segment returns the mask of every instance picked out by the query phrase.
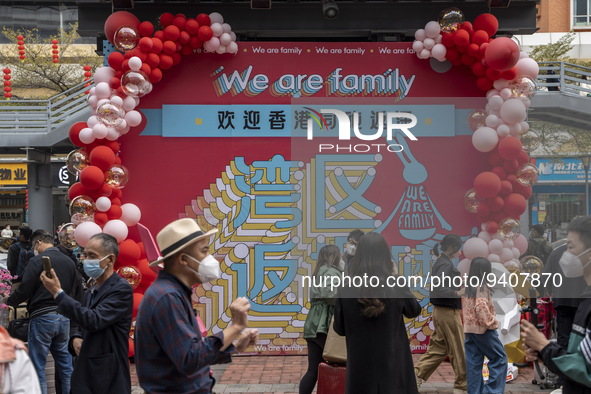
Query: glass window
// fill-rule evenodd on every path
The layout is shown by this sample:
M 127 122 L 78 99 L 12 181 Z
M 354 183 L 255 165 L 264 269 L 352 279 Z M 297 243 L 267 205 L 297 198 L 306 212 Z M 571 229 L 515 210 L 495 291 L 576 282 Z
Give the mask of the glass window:
M 590 13 L 591 5 L 590 7 L 591 0 L 574 0 L 574 11 L 573 9 L 574 25 L 577 26 L 586 26 L 590 25 Z

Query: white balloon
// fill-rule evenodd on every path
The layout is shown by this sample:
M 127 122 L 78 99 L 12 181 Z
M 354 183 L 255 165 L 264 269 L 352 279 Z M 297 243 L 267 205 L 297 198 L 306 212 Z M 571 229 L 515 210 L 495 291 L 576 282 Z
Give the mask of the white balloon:
M 105 139 L 108 133 L 108 127 L 100 123 L 97 124 L 92 127 L 93 132 L 93 136 L 97 139 Z
M 96 201 L 96 206 L 97 210 L 101 212 L 105 212 L 109 210 L 111 206 L 111 200 L 107 197 L 101 196 L 103 197 L 99 197 Z
M 108 83 L 106 82 L 101 82 L 96 85 L 96 88 L 95 92 L 98 99 L 104 99 L 108 98 L 111 94 L 111 89 Z
M 110 79 L 114 77 L 115 71 L 115 70 L 110 67 L 99 67 L 101 68 L 97 68 L 93 76 L 94 80 L 97 85 L 104 82 L 107 83 L 111 80 Z
M 129 66 L 132 71 L 139 71 L 142 66 L 142 62 L 140 58 L 135 56 L 129 59 Z
M 424 49 L 424 45 L 422 41 L 416 40 L 415 40 L 412 45 L 413 50 L 414 50 L 417 55 Z
M 238 46 L 236 42 L 232 41 L 227 47 L 227 52 L 230 53 L 234 54 L 238 52 Z
M 116 220 L 111 220 L 107 222 L 103 228 L 103 232 L 107 234 L 111 235 L 116 238 L 117 242 L 120 243 L 126 239 L 128 234 L 128 228 L 126 224 L 121 220 L 115 219 Z
M 97 117 L 96 116 L 92 116 L 90 117 L 89 117 L 86 123 L 91 129 L 95 125 L 99 123 L 100 123 Z
M 226 46 L 230 44 L 232 42 L 230 34 L 227 33 L 223 33 L 220 37 L 220 41 L 222 45 Z
M 222 23 L 222 26 L 224 33 L 230 33 L 232 30 L 231 25 L 230 25 L 227 23 Z
M 497 128 L 497 133 L 500 138 L 503 138 L 509 135 L 510 133 L 510 129 L 508 125 L 504 124 L 500 124 Z
M 439 35 L 441 28 L 440 29 L 440 24 L 436 21 L 430 21 L 425 25 L 425 29 L 424 29 L 426 36 L 430 38 L 434 38 L 438 35 Z
M 134 99 L 134 97 L 128 96 L 123 99 L 123 101 L 122 108 L 126 111 L 128 112 L 132 110 L 136 107 L 136 102 Z
M 424 49 L 420 52 L 419 57 L 419 58 L 424 59 L 428 59 L 431 55 L 431 54 L 430 50 L 426 49 Z
M 115 128 L 120 134 L 123 130 L 128 129 L 128 124 L 126 120 L 127 119 L 123 119 L 120 124 L 115 127 Z
M 220 42 L 218 37 L 213 37 L 208 41 L 204 42 L 203 45 L 204 49 L 209 52 L 215 52 L 220 45 Z
M 426 37 L 427 39 L 426 33 L 424 29 L 418 29 L 415 33 L 415 39 L 421 41 L 423 41 Z
M 118 139 L 120 135 L 120 133 L 114 128 L 109 127 L 108 129 L 108 133 L 106 137 L 106 139 L 110 141 L 114 141 Z
M 489 98 L 493 96 L 499 95 L 499 91 L 496 89 L 491 89 L 487 92 L 486 97 L 487 99 L 491 99 Z
M 424 48 L 430 50 L 434 47 L 435 43 L 435 40 L 431 38 L 426 38 L 423 42 Z
M 89 105 L 90 105 L 94 108 L 96 108 L 98 100 L 99 99 L 95 96 L 97 95 L 89 95 L 88 100 Z
M 497 132 L 493 129 L 489 127 L 481 127 L 475 131 L 472 137 L 472 142 L 474 146 L 478 151 L 483 152 L 489 152 L 493 150 L 497 146 L 499 138 Z
M 487 127 L 495 128 L 498 126 L 499 122 L 498 116 L 490 114 L 492 115 L 488 115 L 485 120 L 485 123 Z
M 435 39 L 436 44 L 438 44 L 442 43 L 442 35 L 440 34 L 436 36 Z
M 74 232 L 74 237 L 76 241 L 80 246 L 85 247 L 92 236 L 102 232 L 101 228 L 94 222 L 89 221 L 87 222 L 83 222 L 78 225 L 77 226 Z
M 503 103 L 500 109 L 500 114 L 502 119 L 507 123 L 519 123 L 525 120 L 527 114 L 526 107 L 522 101 L 518 99 L 509 99 Z
M 500 96 L 496 95 L 489 97 L 488 103 L 493 110 L 499 110 L 503 104 L 504 102 L 503 98 Z
M 232 41 L 236 41 L 237 37 L 235 33 L 232 30 L 229 34 L 231 35 Z
M 490 234 L 487 231 L 483 230 L 484 231 L 480 231 L 478 235 L 478 238 L 482 239 L 486 242 L 488 243 L 490 242 L 492 238 Z M 481 227 L 486 227 L 486 223 L 483 223 Z
M 495 89 L 499 90 L 499 91 L 505 88 L 509 85 L 509 82 L 507 80 L 503 79 L 499 79 L 495 81 L 494 81 L 493 85 Z
M 223 24 L 224 22 L 224 20 L 221 14 L 216 12 L 214 12 L 209 14 L 211 24 L 217 23 L 219 24 Z
M 432 48 L 431 52 L 432 56 L 436 58 L 438 60 L 442 61 L 445 59 L 446 53 L 447 52 L 446 47 L 442 44 L 437 44 Z
M 522 133 L 527 133 L 525 132 L 529 131 L 530 127 L 528 123 L 524 121 L 525 122 L 521 122 Z
M 114 104 L 115 104 L 119 106 L 123 106 L 123 100 L 120 96 L 116 95 L 112 95 L 114 96 L 111 96 L 110 101 Z
M 221 54 L 223 54 L 227 52 L 227 49 L 225 45 L 221 45 L 216 49 L 216 53 Z
M 97 88 L 93 87 L 89 90 L 89 95 L 96 95 L 96 89 Z
M 219 23 L 212 23 L 210 27 L 213 33 L 213 36 L 215 37 L 219 37 L 224 33 L 222 25 Z
M 141 114 L 137 111 L 130 111 L 125 115 L 125 119 L 130 127 L 135 127 L 139 125 L 141 123 L 142 119 Z
M 138 224 L 141 218 L 141 212 L 139 208 L 134 204 L 130 203 L 126 203 L 121 206 L 122 212 L 121 220 L 128 226 L 133 226 Z
M 511 89 L 507 88 L 503 88 L 500 92 L 500 96 L 505 100 L 511 98 L 512 94 L 512 93 Z
M 90 144 L 94 142 L 95 138 L 93 134 L 93 129 L 89 128 L 83 128 L 79 134 L 79 140 L 85 144 Z

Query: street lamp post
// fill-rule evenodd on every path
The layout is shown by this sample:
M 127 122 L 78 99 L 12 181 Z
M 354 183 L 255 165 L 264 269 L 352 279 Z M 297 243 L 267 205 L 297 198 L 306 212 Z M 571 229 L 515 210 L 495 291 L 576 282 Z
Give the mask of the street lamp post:
M 581 159 L 584 168 L 585 174 L 585 212 L 588 217 L 589 214 L 589 172 L 591 161 L 591 156 L 582 156 Z

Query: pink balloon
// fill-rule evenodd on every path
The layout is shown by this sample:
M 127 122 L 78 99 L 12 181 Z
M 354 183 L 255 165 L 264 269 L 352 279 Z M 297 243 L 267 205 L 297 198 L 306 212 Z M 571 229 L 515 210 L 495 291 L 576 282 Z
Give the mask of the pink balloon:
M 472 137 L 472 142 L 474 146 L 478 151 L 483 152 L 489 152 L 493 150 L 497 146 L 499 138 L 497 132 L 493 129 L 489 127 L 481 127 L 475 131 Z
M 508 248 L 503 248 L 499 254 L 500 258 L 503 263 L 514 258 L 512 250 Z
M 125 119 L 130 127 L 134 127 L 138 126 L 141 122 L 142 118 L 140 113 L 138 111 L 132 110 L 133 111 L 129 111 L 125 116 Z
M 424 48 L 430 50 L 435 46 L 435 40 L 431 38 L 426 38 L 423 42 Z
M 437 37 L 439 35 L 440 31 L 440 24 L 436 21 L 430 21 L 425 25 L 425 29 L 424 29 L 426 36 L 433 39 Z
M 111 92 L 111 88 L 107 82 L 101 82 L 96 85 L 95 90 L 96 95 L 98 99 L 105 99 L 109 97 Z
M 521 234 L 519 234 L 514 240 L 514 246 L 519 250 L 520 254 L 521 255 L 522 255 L 527 251 L 528 243 L 526 237 Z
M 446 47 L 442 44 L 437 44 L 432 48 L 431 52 L 433 57 L 441 61 L 445 60 L 446 52 L 447 52 Z
M 471 260 L 466 258 L 466 259 L 461 260 L 457 267 L 457 268 L 460 273 L 462 277 L 469 274 L 470 267 L 471 263 Z
M 141 212 L 139 208 L 134 204 L 130 203 L 126 203 L 121 206 L 122 212 L 121 220 L 128 226 L 134 226 L 138 224 L 141 218 Z
M 415 39 L 419 41 L 424 41 L 424 40 L 427 36 L 425 30 L 423 29 L 418 29 L 415 33 Z
M 464 256 L 470 260 L 476 257 L 487 257 L 489 253 L 489 248 L 487 243 L 483 240 L 479 238 L 474 237 L 469 239 L 464 243 L 463 252 Z
M 77 243 L 82 247 L 86 246 L 90 238 L 94 235 L 102 232 L 100 226 L 93 222 L 81 222 L 76 228 L 74 233 L 74 237 Z
M 108 133 L 108 128 L 104 125 L 100 123 L 98 123 L 92 127 L 92 132 L 93 136 L 97 139 L 102 139 L 106 137 Z
M 103 233 L 109 234 L 116 238 L 118 243 L 120 243 L 126 239 L 128 234 L 128 228 L 126 224 L 121 220 L 115 219 L 117 220 L 111 220 L 106 223 L 103 229 Z
M 511 248 L 511 249 L 513 253 L 513 257 L 516 259 L 518 259 L 521 254 L 517 248 L 515 247 Z
M 527 113 L 526 108 L 524 104 L 521 100 L 517 99 L 509 99 L 502 104 L 500 110 L 500 115 L 504 122 L 509 123 L 518 123 L 524 121 L 526 117 Z
M 516 67 L 518 76 L 527 76 L 535 81 L 539 73 L 539 67 L 538 63 L 534 60 L 530 58 L 522 58 L 517 62 Z
M 80 131 L 79 136 L 80 141 L 86 144 L 91 144 L 95 139 L 93 132 L 93 129 L 89 128 L 85 128 Z
M 416 40 L 413 43 L 412 47 L 414 51 L 418 54 L 424 49 L 424 45 L 422 41 Z
M 220 45 L 220 41 L 219 38 L 215 37 L 213 37 L 208 41 L 204 42 L 203 45 L 204 49 L 210 52 L 215 52 Z
M 501 252 L 503 248 L 503 242 L 497 239 L 494 239 L 490 241 L 488 245 L 491 253 L 493 254 L 497 254 Z
M 503 247 L 508 248 L 512 248 L 516 245 L 514 245 L 514 241 L 510 239 L 506 239 L 502 241 L 503 243 Z
M 489 254 L 487 258 L 491 263 L 498 262 L 500 262 L 500 256 L 496 254 Z

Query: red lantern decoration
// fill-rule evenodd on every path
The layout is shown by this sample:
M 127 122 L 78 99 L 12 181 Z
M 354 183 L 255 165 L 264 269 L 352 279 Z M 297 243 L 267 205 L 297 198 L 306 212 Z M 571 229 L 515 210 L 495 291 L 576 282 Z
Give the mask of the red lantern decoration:
M 51 41 L 52 45 L 52 62 L 57 65 L 57 64 L 59 61 L 59 42 L 56 38 Z
M 25 45 L 24 36 L 20 35 L 18 35 L 17 38 L 18 41 L 17 42 L 19 53 L 19 60 L 20 58 L 21 62 L 25 62 L 24 61 L 26 57 L 25 52 L 26 48 Z
M 83 68 L 85 72 L 84 73 L 84 81 L 89 81 L 92 75 L 92 71 L 91 73 L 92 67 L 89 65 L 85 65 Z M 90 86 L 90 83 L 85 84 L 85 88 L 86 87 Z M 89 91 L 85 91 L 85 94 L 89 94 Z
M 3 71 L 4 75 L 4 86 L 5 86 L 3 90 L 4 92 L 4 96 L 8 101 L 12 97 L 11 80 L 10 82 L 11 77 L 10 72 L 11 74 L 11 70 L 9 68 L 5 68 Z

